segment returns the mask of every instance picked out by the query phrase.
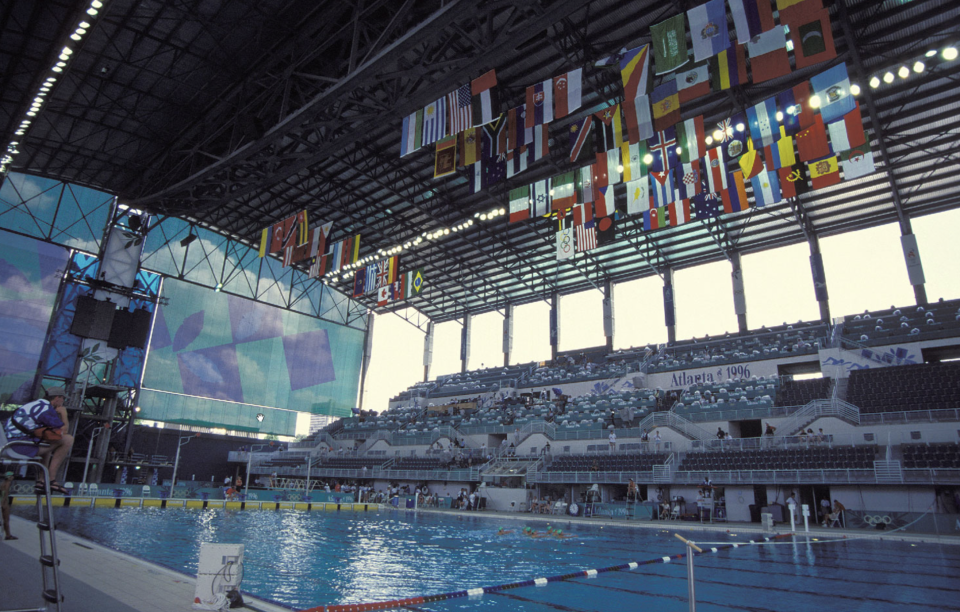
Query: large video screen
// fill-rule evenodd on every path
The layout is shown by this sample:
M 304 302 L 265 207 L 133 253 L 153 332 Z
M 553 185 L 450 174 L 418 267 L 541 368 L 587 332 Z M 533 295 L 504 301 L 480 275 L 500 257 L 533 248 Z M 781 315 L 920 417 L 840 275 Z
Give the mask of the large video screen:
M 160 295 L 167 300 L 159 309 L 155 319 L 143 382 L 143 388 L 240 404 L 348 417 L 357 399 L 364 335 L 361 331 L 250 300 L 179 281 L 166 279 Z
M 55 303 L 59 285 L 65 271 L 68 259 L 67 249 L 7 232 L 0 231 L 3 246 L 0 250 L 0 328 L 3 332 L 0 336 L 0 402 L 18 404 L 34 399 L 32 386 L 39 366 L 41 353 Z

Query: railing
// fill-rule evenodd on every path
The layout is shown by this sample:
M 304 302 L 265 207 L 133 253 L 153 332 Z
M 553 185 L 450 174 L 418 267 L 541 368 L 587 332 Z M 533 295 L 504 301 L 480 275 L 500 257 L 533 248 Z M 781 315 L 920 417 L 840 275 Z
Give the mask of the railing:
M 803 407 L 801 406 L 776 406 L 772 404 L 762 408 L 742 408 L 715 410 L 706 408 L 702 408 L 696 411 L 685 411 L 679 414 L 684 418 L 694 423 L 699 422 L 753 420 L 788 416 Z M 713 403 L 709 406 L 718 406 Z
M 639 425 L 639 430 L 648 432 L 657 427 L 669 427 L 690 438 L 705 441 L 713 438 L 713 434 L 673 412 L 653 412 L 643 419 Z
M 738 484 L 765 483 L 770 484 L 781 483 L 794 485 L 804 483 L 816 484 L 821 483 L 876 483 L 876 478 L 874 469 L 824 469 L 822 470 L 753 470 L 719 471 L 706 470 L 675 472 L 672 482 L 682 484 L 698 484 L 703 481 L 704 477 L 709 477 L 714 484 Z
M 552 483 L 568 483 L 627 484 L 632 479 L 636 482 L 653 482 L 655 471 L 597 472 L 565 472 L 543 471 L 528 476 L 527 482 Z
M 900 461 L 884 460 L 878 460 L 874 462 L 874 467 L 877 483 L 894 483 L 898 484 L 903 482 L 903 476 Z
M 960 409 L 942 409 L 940 410 L 929 410 L 875 413 L 860 413 L 860 425 L 877 425 L 888 424 L 952 422 L 960 421 Z
M 521 442 L 531 435 L 536 433 L 540 433 L 544 435 L 549 439 L 554 441 L 556 434 L 556 426 L 552 423 L 548 423 L 544 421 L 526 423 L 520 430 L 520 440 Z
M 800 409 L 793 413 L 789 419 L 781 423 L 778 428 L 779 432 L 772 437 L 777 438 L 796 434 L 799 429 L 819 418 L 827 416 L 833 416 L 856 425 L 860 425 L 860 413 L 858 408 L 845 401 L 837 399 L 829 400 L 813 400 Z
M 662 465 L 657 465 L 653 466 L 653 481 L 659 483 L 668 483 L 672 481 L 672 477 L 673 465 L 675 457 L 675 453 L 671 453 Z

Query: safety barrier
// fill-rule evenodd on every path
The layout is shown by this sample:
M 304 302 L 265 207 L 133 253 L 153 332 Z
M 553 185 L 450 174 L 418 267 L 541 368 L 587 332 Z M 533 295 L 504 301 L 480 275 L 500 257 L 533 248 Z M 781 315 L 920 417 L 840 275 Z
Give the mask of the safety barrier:
M 150 508 L 222 509 L 235 510 L 292 510 L 315 511 L 381 511 L 384 504 L 355 502 L 264 501 L 246 501 L 186 499 L 179 498 L 167 499 L 119 497 L 93 497 L 51 496 L 51 506 L 61 507 Z M 11 495 L 11 504 L 15 506 L 35 504 L 35 496 Z

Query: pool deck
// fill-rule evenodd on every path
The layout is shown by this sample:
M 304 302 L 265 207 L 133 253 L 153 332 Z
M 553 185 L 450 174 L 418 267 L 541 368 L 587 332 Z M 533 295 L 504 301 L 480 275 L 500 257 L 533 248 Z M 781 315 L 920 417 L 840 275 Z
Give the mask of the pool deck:
M 172 612 L 192 610 L 195 585 L 195 578 L 113 550 L 58 530 L 57 539 L 62 590 L 66 598 L 61 609 L 65 612 Z M 40 608 L 39 538 L 34 523 L 13 515 L 11 525 L 17 541 L 0 541 L 0 575 L 4 576 L 0 591 L 3 608 Z M 780 525 L 772 532 L 764 532 L 758 525 L 745 523 L 701 523 L 682 521 L 638 521 L 598 518 L 580 518 L 572 516 L 489 511 L 473 512 L 421 509 L 422 513 L 453 514 L 499 519 L 511 523 L 515 522 L 572 525 L 607 526 L 716 534 L 721 541 L 736 535 L 739 541 L 749 540 L 751 536 L 768 536 L 790 533 Z M 924 534 L 890 533 L 810 527 L 809 537 L 822 539 L 849 538 L 960 545 L 960 536 Z M 248 608 L 261 612 L 289 612 L 287 608 L 243 594 Z

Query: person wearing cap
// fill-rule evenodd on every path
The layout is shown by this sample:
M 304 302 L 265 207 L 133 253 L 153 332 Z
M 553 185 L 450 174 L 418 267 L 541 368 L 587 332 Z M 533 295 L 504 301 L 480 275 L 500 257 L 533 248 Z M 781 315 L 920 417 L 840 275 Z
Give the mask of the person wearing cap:
M 14 476 L 14 472 L 10 471 L 6 471 L 0 480 L 0 516 L 2 519 L 5 535 L 5 540 L 17 540 L 18 538 L 12 535 L 10 527 L 10 489 Z
M 46 398 L 27 403 L 17 409 L 4 426 L 7 439 L 12 445 L 10 449 L 22 457 L 40 457 L 51 475 L 50 488 L 52 492 L 66 494 L 67 490 L 53 478 L 70 452 L 74 441 L 73 436 L 65 432 L 69 429 L 67 413 L 64 403 L 66 392 L 62 387 L 53 387 L 47 391 Z M 38 495 L 44 493 L 43 473 L 38 472 L 35 491 Z

